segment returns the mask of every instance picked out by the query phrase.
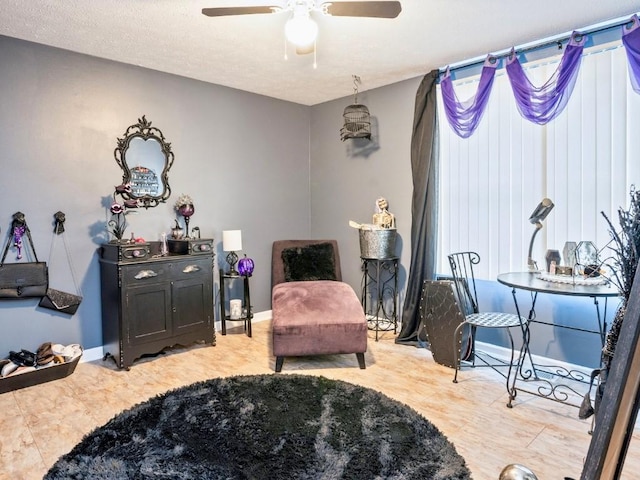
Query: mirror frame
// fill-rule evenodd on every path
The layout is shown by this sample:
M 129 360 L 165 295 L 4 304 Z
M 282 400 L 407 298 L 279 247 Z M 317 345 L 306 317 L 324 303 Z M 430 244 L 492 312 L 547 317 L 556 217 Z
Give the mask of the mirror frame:
M 153 207 L 165 202 L 170 197 L 171 191 L 168 179 L 168 173 L 174 161 L 174 155 L 171 149 L 171 144 L 165 140 L 165 137 L 159 129 L 151 126 L 152 122 L 147 120 L 144 114 L 136 124 L 129 126 L 125 132 L 123 137 L 117 139 L 117 147 L 114 152 L 115 160 L 123 171 L 122 184 L 127 185 L 131 183 L 132 177 L 132 173 L 126 161 L 126 153 L 132 140 L 136 138 L 140 138 L 146 141 L 150 139 L 156 140 L 160 145 L 161 150 L 164 155 L 164 168 L 159 176 L 163 189 L 161 195 L 136 195 L 129 190 L 120 194 L 126 200 L 130 199 L 138 201 L 138 206 L 146 208 Z

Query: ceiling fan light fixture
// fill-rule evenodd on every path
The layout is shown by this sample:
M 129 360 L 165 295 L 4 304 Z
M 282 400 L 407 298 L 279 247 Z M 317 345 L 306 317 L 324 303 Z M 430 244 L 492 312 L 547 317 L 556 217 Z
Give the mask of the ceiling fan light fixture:
M 292 18 L 288 20 L 285 26 L 285 35 L 288 41 L 299 47 L 306 47 L 312 45 L 316 39 L 318 32 L 318 25 L 307 13 L 302 15 L 294 15 Z

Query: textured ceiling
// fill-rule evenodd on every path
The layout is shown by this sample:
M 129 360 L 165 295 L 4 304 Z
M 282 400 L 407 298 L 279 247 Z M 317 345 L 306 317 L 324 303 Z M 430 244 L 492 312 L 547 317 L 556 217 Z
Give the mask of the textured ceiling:
M 510 0 L 402 0 L 402 11 L 396 19 L 381 19 L 314 16 L 319 25 L 317 52 L 317 68 L 313 69 L 313 55 L 297 56 L 289 47 L 289 60 L 284 60 L 284 24 L 288 18 L 287 13 L 212 18 L 202 15 L 201 10 L 206 7 L 261 5 L 283 5 L 283 0 L 0 0 L 0 34 L 252 92 L 305 105 L 312 105 L 351 95 L 353 91 L 352 74 L 361 77 L 360 92 L 422 75 L 435 68 L 496 52 L 613 19 L 620 18 L 640 11 L 640 0 L 539 0 L 526 2 Z

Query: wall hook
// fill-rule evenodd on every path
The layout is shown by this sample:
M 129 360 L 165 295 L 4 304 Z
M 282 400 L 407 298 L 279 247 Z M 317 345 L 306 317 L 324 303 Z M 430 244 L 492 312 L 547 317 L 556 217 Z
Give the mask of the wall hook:
M 352 75 L 353 80 L 354 96 L 354 103 L 357 104 L 358 86 L 361 82 L 361 81 L 360 77 L 356 75 Z

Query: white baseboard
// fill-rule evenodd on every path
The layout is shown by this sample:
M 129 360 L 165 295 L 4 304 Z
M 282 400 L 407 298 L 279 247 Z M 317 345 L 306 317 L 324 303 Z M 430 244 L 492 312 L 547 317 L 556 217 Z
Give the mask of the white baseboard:
M 268 311 L 256 312 L 254 315 L 253 320 L 252 318 L 252 323 L 255 323 L 270 320 L 272 317 L 272 310 L 266 310 Z
M 100 346 L 84 350 L 81 358 L 80 363 L 88 362 L 98 360 L 104 358 L 104 351 L 102 346 Z
M 560 361 L 537 355 L 532 356 L 536 364 L 545 365 L 553 365 L 561 368 L 565 368 L 569 371 L 576 370 L 583 372 L 590 372 L 592 368 Z M 476 342 L 477 349 L 506 362 L 509 360 L 511 351 L 507 348 L 483 342 Z M 84 350 L 81 362 L 88 362 L 102 359 L 104 355 L 103 346 L 99 346 Z M 252 323 L 267 321 L 272 318 L 272 310 L 265 310 L 267 311 L 255 312 Z M 217 332 L 221 330 L 221 325 L 218 320 L 215 324 Z
M 80 363 L 93 361 L 102 359 L 104 355 L 104 351 L 103 346 L 99 346 L 84 350 Z M 272 310 L 266 310 L 268 311 L 256 312 L 253 317 L 252 323 L 255 323 L 270 320 L 272 317 Z M 221 325 L 219 321 L 215 323 L 215 327 L 217 332 L 221 330 Z

